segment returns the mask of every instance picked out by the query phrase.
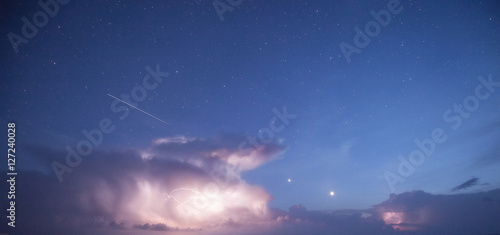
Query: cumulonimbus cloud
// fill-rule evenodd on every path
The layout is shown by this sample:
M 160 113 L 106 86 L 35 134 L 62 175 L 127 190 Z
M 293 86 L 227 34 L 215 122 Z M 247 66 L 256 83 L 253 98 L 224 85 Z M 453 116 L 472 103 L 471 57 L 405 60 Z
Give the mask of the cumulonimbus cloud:
M 284 152 L 287 146 L 274 142 L 242 150 L 239 146 L 247 136 L 234 134 L 220 134 L 212 138 L 191 138 L 179 136 L 154 140 L 150 146 L 145 149 L 117 149 L 109 151 L 97 151 L 83 161 L 78 170 L 67 175 L 64 182 L 59 183 L 54 175 L 47 175 L 37 172 L 31 172 L 24 175 L 26 180 L 19 183 L 25 192 L 19 193 L 35 209 L 26 211 L 26 221 L 39 221 L 41 227 L 68 228 L 103 227 L 121 229 L 159 230 L 180 229 L 215 229 L 226 225 L 241 226 L 265 223 L 270 220 L 267 205 L 273 198 L 261 186 L 248 184 L 240 176 L 241 172 L 255 168 Z M 45 165 L 57 158 L 63 158 L 64 152 L 55 150 L 39 147 L 30 149 Z

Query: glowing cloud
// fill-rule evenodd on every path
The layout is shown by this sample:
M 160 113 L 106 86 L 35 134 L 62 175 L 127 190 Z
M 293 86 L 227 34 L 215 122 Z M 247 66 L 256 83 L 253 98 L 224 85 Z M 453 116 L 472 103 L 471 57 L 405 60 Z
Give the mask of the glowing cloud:
M 40 183 L 47 188 L 53 188 L 53 192 L 64 192 L 64 196 L 60 194 L 50 195 L 51 199 L 59 202 L 58 206 L 52 205 L 50 218 L 54 216 L 68 224 L 77 224 L 81 226 L 100 226 L 104 223 L 123 229 L 157 230 L 182 229 L 214 229 L 229 226 L 242 226 L 268 223 L 271 219 L 267 207 L 272 198 L 262 187 L 246 183 L 241 177 L 241 172 L 255 168 L 277 156 L 285 150 L 285 146 L 278 143 L 271 143 L 239 151 L 238 146 L 246 137 L 242 135 L 221 135 L 211 138 L 189 138 L 181 136 L 153 140 L 151 146 L 143 150 L 117 150 L 105 152 L 96 151 L 96 153 L 88 157 L 78 170 L 69 175 L 67 180 L 59 184 L 55 179 Z M 100 224 L 84 222 L 96 217 L 102 218 Z M 62 158 L 65 156 L 62 152 L 56 152 L 50 155 Z

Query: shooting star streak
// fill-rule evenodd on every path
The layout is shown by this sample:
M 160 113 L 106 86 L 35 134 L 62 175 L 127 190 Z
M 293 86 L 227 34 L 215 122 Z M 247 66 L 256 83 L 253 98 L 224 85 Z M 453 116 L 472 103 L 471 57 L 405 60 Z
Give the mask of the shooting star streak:
M 128 103 L 112 95 L 108 94 L 107 95 L 130 106 L 131 107 L 140 111 L 148 115 L 149 116 L 154 118 L 168 125 L 168 123 L 156 117 L 155 116 L 148 113 Z

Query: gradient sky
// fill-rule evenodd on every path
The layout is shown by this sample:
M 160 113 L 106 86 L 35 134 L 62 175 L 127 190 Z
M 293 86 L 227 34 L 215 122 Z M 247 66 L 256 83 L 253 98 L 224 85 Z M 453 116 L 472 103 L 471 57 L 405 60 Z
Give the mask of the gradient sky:
M 101 1 L 94 3 L 72 1 L 59 7 L 58 12 L 26 43 L 20 44 L 16 53 L 7 35 L 11 32 L 22 36 L 23 16 L 31 21 L 34 13 L 43 9 L 34 1 L 9 1 L 0 3 L 3 40 L 1 44 L 1 118 L 4 131 L 8 122 L 15 122 L 17 129 L 17 170 L 41 172 L 55 184 L 59 184 L 51 164 L 56 161 L 63 163 L 67 145 L 75 148 L 85 137 L 81 131 L 97 128 L 102 119 L 109 118 L 115 127 L 92 152 L 89 158 L 127 150 L 141 152 L 143 158 L 167 155 L 182 162 L 196 154 L 214 152 L 228 164 L 232 162 L 219 151 L 233 151 L 250 136 L 266 136 L 272 125 L 284 124 L 275 111 L 296 115 L 261 149 L 252 149 L 256 155 L 250 162 L 239 162 L 241 182 L 258 187 L 272 198 L 265 206 L 285 210 L 298 203 L 311 210 L 364 209 L 388 199 L 390 194 L 421 190 L 433 194 L 451 194 L 486 191 L 500 187 L 500 131 L 500 96 L 499 3 L 495 1 L 399 1 L 400 13 L 390 15 L 392 20 L 357 53 L 351 54 L 349 63 L 339 46 L 344 42 L 355 47 L 356 26 L 364 32 L 366 23 L 375 20 L 370 11 L 388 10 L 387 1 L 246 1 L 223 13 L 222 21 L 211 1 Z M 120 97 L 143 83 L 149 67 L 170 73 L 137 104 L 138 108 L 164 121 L 160 121 L 129 106 L 125 119 L 119 117 L 126 111 L 114 112 L 111 106 L 127 107 L 108 95 Z M 437 127 L 447 138 L 406 177 L 400 174 L 401 156 L 408 161 L 411 152 L 419 149 L 414 141 L 432 138 Z M 476 185 L 455 192 L 451 189 L 475 177 L 479 179 Z M 476 106 L 465 117 L 457 112 L 454 105 Z M 89 166 L 83 164 L 74 168 L 81 180 Z M 393 184 L 393 191 L 386 177 L 391 174 L 405 180 Z M 64 182 L 76 180 L 76 173 L 63 175 Z M 489 88 L 484 85 L 487 80 L 494 81 Z M 489 97 L 479 100 L 476 89 L 481 95 Z

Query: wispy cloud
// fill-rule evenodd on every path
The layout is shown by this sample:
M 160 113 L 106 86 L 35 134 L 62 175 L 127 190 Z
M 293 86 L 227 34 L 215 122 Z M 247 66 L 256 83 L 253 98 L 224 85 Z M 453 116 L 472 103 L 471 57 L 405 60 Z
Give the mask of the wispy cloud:
M 468 188 L 473 186 L 477 184 L 479 179 L 480 178 L 475 177 L 475 178 L 469 180 L 455 187 L 451 190 L 453 192 L 459 190 Z

